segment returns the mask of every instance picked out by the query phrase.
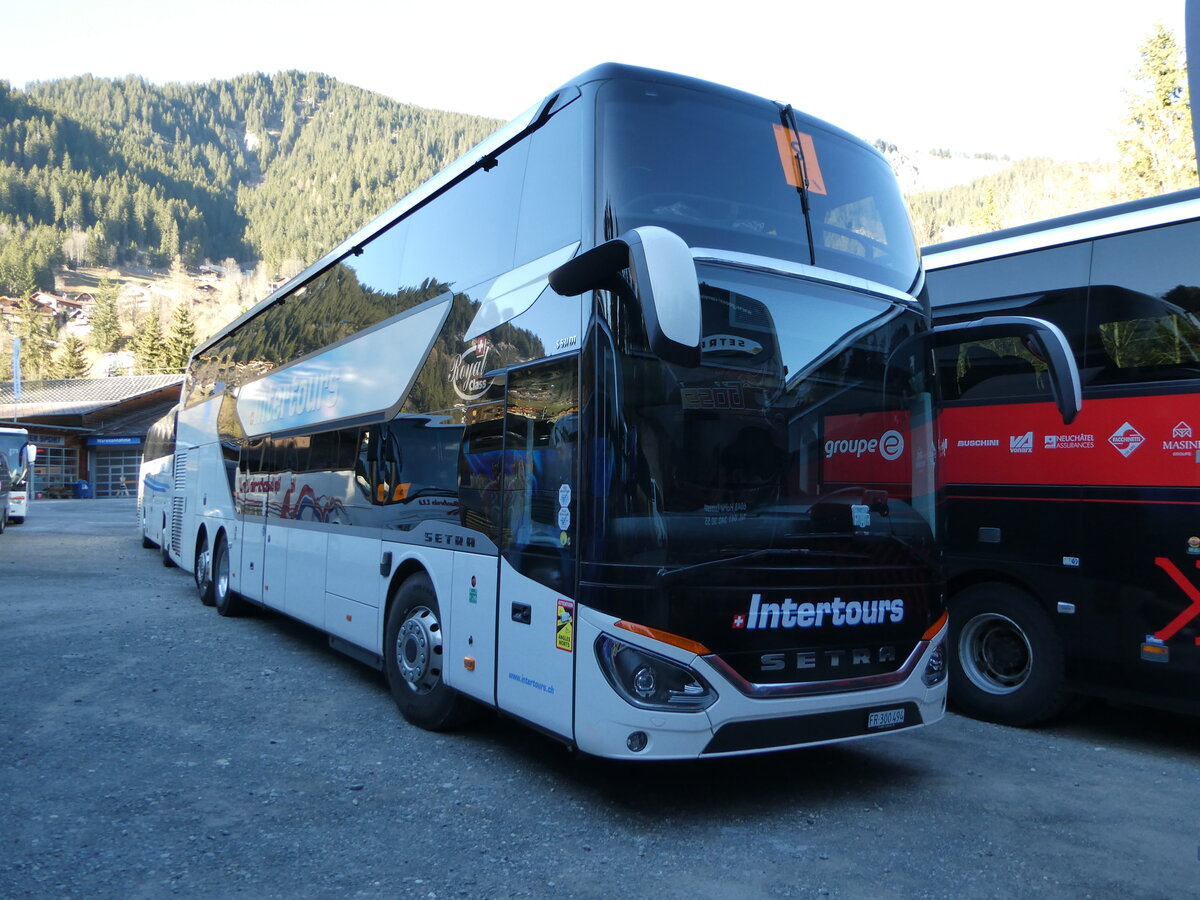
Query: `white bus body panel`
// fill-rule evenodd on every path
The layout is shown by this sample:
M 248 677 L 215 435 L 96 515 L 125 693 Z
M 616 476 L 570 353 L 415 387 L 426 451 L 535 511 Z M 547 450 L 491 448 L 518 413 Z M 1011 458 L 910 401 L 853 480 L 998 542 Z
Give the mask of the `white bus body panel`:
M 572 720 L 574 693 L 574 656 L 577 646 L 568 651 L 557 648 L 557 622 L 562 595 L 516 571 L 508 562 L 502 559 L 500 581 L 503 596 L 498 613 L 498 657 L 496 673 L 496 691 L 499 708 L 569 739 L 573 731 Z M 529 606 L 529 623 L 515 620 L 513 609 L 517 603 Z
M 231 568 L 231 586 L 233 590 L 254 601 L 262 602 L 263 594 L 263 565 L 266 543 L 266 526 L 264 520 L 257 518 L 246 518 L 235 531 L 235 537 L 231 545 L 232 559 L 238 559 L 238 564 Z
M 486 704 L 495 705 L 497 580 L 497 560 L 495 556 L 454 551 L 454 566 L 451 594 L 439 596 L 448 639 L 442 676 L 448 685 Z
M 142 536 L 160 547 L 168 546 L 170 536 L 170 500 L 173 488 L 173 475 L 174 455 L 152 460 L 142 465 L 139 486 L 139 501 Z M 14 515 L 22 514 L 14 511 Z
M 181 505 L 181 541 L 179 558 L 175 560 L 186 572 L 194 569 L 194 551 L 201 524 L 207 522 L 210 550 L 219 526 L 230 528 L 230 540 L 233 541 L 234 507 L 221 446 L 215 439 L 221 402 L 218 397 L 180 409 L 177 420 L 175 481 L 177 488 L 172 501 Z M 231 578 L 237 574 L 236 548 L 231 542 Z
M 288 529 L 286 582 L 283 598 L 283 611 L 294 618 L 317 627 L 324 627 L 326 619 L 325 575 L 327 567 L 327 551 L 329 535 L 324 531 L 318 529 L 322 526 L 306 527 L 296 525 Z
M 328 536 L 328 545 L 325 590 L 325 630 L 377 654 L 381 652 L 381 628 L 379 611 L 385 600 L 381 595 L 387 584 L 380 574 L 381 540 L 377 531 L 356 528 L 360 533 L 333 533 Z

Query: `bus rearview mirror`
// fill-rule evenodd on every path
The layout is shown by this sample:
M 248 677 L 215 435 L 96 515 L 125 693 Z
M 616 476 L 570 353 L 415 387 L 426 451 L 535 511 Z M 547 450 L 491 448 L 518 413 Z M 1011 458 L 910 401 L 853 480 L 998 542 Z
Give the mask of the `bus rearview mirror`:
M 561 296 L 574 296 L 594 289 L 623 290 L 634 289 L 640 299 L 649 342 L 654 353 L 665 361 L 691 367 L 700 365 L 701 307 L 697 275 L 690 249 L 681 237 L 666 229 L 655 226 L 642 226 L 581 254 L 550 273 L 549 284 Z M 627 268 L 632 285 L 620 276 Z
M 1040 318 L 1024 316 L 991 316 L 967 322 L 937 325 L 928 332 L 935 347 L 950 346 L 964 342 L 1013 337 L 1032 343 L 1046 362 L 1054 398 L 1064 424 L 1073 422 L 1082 406 L 1079 372 L 1068 342 L 1062 331 L 1051 322 Z

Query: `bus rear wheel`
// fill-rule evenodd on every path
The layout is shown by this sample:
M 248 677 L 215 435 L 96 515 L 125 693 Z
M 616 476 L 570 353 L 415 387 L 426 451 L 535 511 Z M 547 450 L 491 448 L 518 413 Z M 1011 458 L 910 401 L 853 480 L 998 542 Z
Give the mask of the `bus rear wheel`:
M 208 541 L 206 533 L 201 538 L 195 554 L 194 565 L 194 577 L 200 602 L 206 606 L 215 606 L 213 571 L 211 567 L 211 561 L 209 557 Z
M 444 648 L 440 609 L 432 583 L 426 574 L 418 574 L 408 578 L 396 589 L 389 608 L 384 637 L 385 675 L 394 699 L 401 713 L 409 723 L 428 730 L 441 731 L 463 724 L 470 718 L 474 708 L 469 700 L 445 684 L 443 678 Z
M 1048 614 L 1028 593 L 1006 584 L 988 583 L 969 587 L 950 602 L 950 698 L 957 709 L 973 717 L 1005 725 L 1024 726 L 1040 723 L 1060 713 L 1070 699 L 1065 688 L 1063 644 Z
M 229 551 L 225 536 L 221 534 L 216 538 L 211 566 L 211 575 L 213 595 L 213 604 L 220 615 L 224 617 L 233 617 L 242 615 L 245 610 L 245 600 L 231 588 Z

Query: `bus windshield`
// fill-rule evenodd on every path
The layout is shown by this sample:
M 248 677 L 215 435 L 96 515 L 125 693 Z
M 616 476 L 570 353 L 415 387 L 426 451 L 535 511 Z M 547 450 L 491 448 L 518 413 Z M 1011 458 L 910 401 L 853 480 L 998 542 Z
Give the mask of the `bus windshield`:
M 921 270 L 909 217 L 893 173 L 884 158 L 848 135 L 776 104 L 755 98 L 704 94 L 679 86 L 615 80 L 603 86 L 598 95 L 604 227 L 610 239 L 638 225 L 660 225 L 677 233 L 692 247 L 721 249 L 815 265 L 875 281 L 903 291 L 914 291 Z
M 927 454 L 913 452 L 913 433 L 928 416 L 919 364 L 897 364 L 903 342 L 920 328 L 919 314 L 902 304 L 796 278 L 716 264 L 699 264 L 703 310 L 703 362 L 693 370 L 666 364 L 649 354 L 633 329 L 602 343 L 595 428 L 599 438 L 587 463 L 595 497 L 595 537 L 588 552 L 592 562 L 676 568 L 762 551 L 810 552 L 824 541 L 866 536 L 915 544 L 930 541 L 932 532 L 913 482 Z M 630 321 L 613 310 L 609 321 Z

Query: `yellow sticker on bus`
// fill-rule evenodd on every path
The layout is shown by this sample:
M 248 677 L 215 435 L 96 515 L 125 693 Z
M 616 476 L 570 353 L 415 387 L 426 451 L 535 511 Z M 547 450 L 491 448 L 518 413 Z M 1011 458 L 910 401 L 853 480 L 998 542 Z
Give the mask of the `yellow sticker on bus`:
M 804 133 L 797 133 L 779 124 L 773 125 L 778 150 L 787 183 L 794 187 L 804 187 L 812 193 L 826 195 L 827 191 L 825 187 L 814 143 L 811 135 Z M 807 177 L 807 184 L 802 176 L 800 164 L 802 157 Z
M 573 653 L 573 632 L 574 602 L 563 599 L 558 599 L 557 604 L 556 631 L 556 645 L 558 649 Z

